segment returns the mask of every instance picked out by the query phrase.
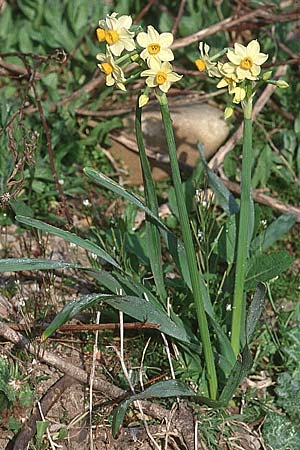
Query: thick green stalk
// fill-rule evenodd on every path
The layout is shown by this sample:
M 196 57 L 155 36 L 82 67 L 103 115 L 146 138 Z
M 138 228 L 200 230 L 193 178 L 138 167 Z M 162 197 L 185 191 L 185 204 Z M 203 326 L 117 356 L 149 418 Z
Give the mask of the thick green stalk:
M 198 269 L 190 224 L 185 202 L 185 198 L 177 158 L 176 145 L 174 137 L 172 124 L 168 107 L 167 98 L 165 94 L 157 95 L 159 102 L 168 145 L 169 155 L 176 198 L 178 209 L 179 217 L 187 259 L 195 305 L 202 344 L 203 344 L 204 354 L 207 370 L 207 376 L 209 385 L 210 395 L 211 399 L 216 399 L 218 386 L 213 352 L 209 333 L 208 324 L 204 308 L 203 300 L 200 287 L 200 277 L 202 276 Z
M 249 234 L 251 219 L 251 186 L 252 150 L 252 99 L 248 99 L 245 103 L 244 110 L 244 125 L 243 140 L 242 163 L 241 186 L 241 192 L 238 241 L 235 280 L 233 303 L 232 323 L 231 332 L 231 342 L 233 350 L 236 356 L 239 353 L 243 319 L 245 307 L 244 302 L 244 294 L 245 274 L 249 249 Z

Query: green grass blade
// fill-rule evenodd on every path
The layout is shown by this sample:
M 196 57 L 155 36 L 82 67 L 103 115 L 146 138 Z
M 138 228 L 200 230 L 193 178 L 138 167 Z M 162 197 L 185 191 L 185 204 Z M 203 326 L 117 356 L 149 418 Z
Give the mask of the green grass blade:
M 45 232 L 52 234 L 61 238 L 68 242 L 72 243 L 86 250 L 95 254 L 101 258 L 108 263 L 121 270 L 121 268 L 115 260 L 104 250 L 96 244 L 86 239 L 81 238 L 75 234 L 58 228 L 38 220 L 23 216 L 16 216 L 16 220 L 26 225 L 31 226 Z
M 162 254 L 160 236 L 157 226 L 146 216 L 146 234 L 148 254 L 153 275 L 157 290 L 160 297 L 165 302 L 167 295 L 164 280 Z M 146 153 L 142 135 L 141 118 L 142 108 L 139 107 L 137 102 L 136 110 L 135 125 L 137 142 L 142 169 L 146 206 L 154 213 L 157 218 L 158 216 L 158 205 L 154 182 L 152 176 L 150 165 Z
M 19 271 L 40 270 L 51 270 L 68 268 L 69 269 L 84 268 L 78 264 L 73 264 L 62 261 L 52 260 L 48 260 L 32 258 L 10 258 L 8 259 L 4 259 L 0 260 L 0 272 L 15 272 Z

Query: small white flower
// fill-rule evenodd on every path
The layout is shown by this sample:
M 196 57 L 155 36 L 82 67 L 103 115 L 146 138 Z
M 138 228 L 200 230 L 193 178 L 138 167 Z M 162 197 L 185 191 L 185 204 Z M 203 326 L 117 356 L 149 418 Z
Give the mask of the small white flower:
M 84 199 L 82 203 L 83 203 L 83 205 L 87 207 L 90 206 L 90 203 L 88 199 Z
M 116 85 L 120 90 L 126 91 L 124 83 L 126 80 L 123 71 L 115 62 L 113 57 L 109 51 L 107 54 L 97 54 L 96 57 L 101 63 L 97 65 L 104 74 L 105 74 L 106 78 L 106 85 L 111 86 Z
M 117 18 L 118 13 L 112 13 L 111 15 L 107 15 L 105 20 L 99 20 L 99 27 L 96 31 L 97 37 L 100 42 L 106 42 L 112 54 L 116 56 L 120 56 L 124 49 L 130 51 L 135 50 L 134 33 L 128 30 L 132 24 L 132 19 L 130 16 L 124 15 Z
M 173 37 L 172 33 L 163 33 L 159 34 L 152 25 L 147 26 L 147 32 L 140 32 L 137 36 L 137 41 L 140 46 L 144 48 L 140 55 L 142 59 L 147 60 L 148 66 L 152 59 L 158 59 L 161 61 L 170 61 L 174 60 L 174 55 L 170 48 L 173 42 L 174 37 Z
M 58 182 L 61 186 L 62 185 L 64 184 L 64 180 L 63 179 L 59 179 Z
M 170 89 L 171 83 L 178 81 L 183 77 L 172 71 L 172 65 L 168 62 L 161 62 L 153 57 L 149 62 L 149 66 L 150 68 L 142 72 L 140 76 L 146 76 L 146 83 L 148 87 L 159 87 L 160 90 L 165 93 Z
M 233 49 L 228 49 L 227 56 L 229 60 L 235 67 L 236 73 L 239 80 L 245 80 L 243 79 L 253 80 L 257 80 L 259 75 L 261 71 L 261 65 L 268 59 L 268 55 L 260 52 L 260 43 L 256 40 L 252 40 L 246 47 L 236 42 Z
M 92 253 L 90 255 L 92 259 L 97 260 L 98 256 L 96 255 L 98 254 Z

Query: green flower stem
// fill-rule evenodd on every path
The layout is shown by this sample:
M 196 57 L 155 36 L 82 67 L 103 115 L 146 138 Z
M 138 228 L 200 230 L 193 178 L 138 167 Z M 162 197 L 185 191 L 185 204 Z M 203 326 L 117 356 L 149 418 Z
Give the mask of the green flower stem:
M 242 323 L 245 309 L 244 298 L 244 294 L 245 274 L 249 248 L 249 226 L 251 219 L 251 181 L 252 155 L 252 98 L 245 100 L 244 109 L 244 131 L 243 140 L 242 163 L 241 186 L 240 214 L 239 219 L 239 228 L 235 280 L 233 306 L 231 336 L 231 342 L 233 350 L 237 357 L 240 349 L 240 343 L 242 330 Z
M 156 94 L 160 105 L 161 113 L 167 139 L 169 155 L 176 198 L 178 209 L 180 223 L 183 236 L 183 240 L 186 252 L 188 266 L 196 309 L 197 317 L 200 333 L 201 340 L 203 345 L 205 361 L 207 368 L 207 375 L 209 386 L 210 395 L 211 399 L 216 399 L 218 386 L 213 352 L 209 333 L 208 324 L 204 308 L 203 300 L 200 288 L 200 278 L 202 275 L 198 269 L 190 224 L 185 202 L 185 198 L 177 158 L 176 147 L 166 94 Z

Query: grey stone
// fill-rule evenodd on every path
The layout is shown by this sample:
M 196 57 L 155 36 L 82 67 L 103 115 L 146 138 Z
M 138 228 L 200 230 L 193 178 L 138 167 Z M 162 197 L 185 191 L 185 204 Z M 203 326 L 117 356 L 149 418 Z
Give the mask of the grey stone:
M 179 161 L 189 166 L 194 167 L 199 157 L 199 153 L 197 147 L 197 141 L 204 145 L 206 158 L 210 159 L 225 140 L 229 132 L 228 126 L 223 118 L 223 112 L 213 106 L 198 103 L 186 104 L 179 103 L 171 106 L 170 109 L 171 115 L 177 147 L 177 153 Z M 158 106 L 154 108 L 144 108 L 142 116 L 142 125 L 144 140 L 146 148 L 157 154 L 167 154 L 167 145 L 160 113 Z M 139 159 L 137 153 L 129 150 L 125 151 L 123 146 L 118 144 L 111 149 L 112 154 L 116 157 L 122 159 L 130 174 L 129 181 L 133 184 L 140 184 L 142 179 L 140 171 Z M 157 181 L 167 177 L 169 172 L 168 165 L 151 159 L 152 170 L 154 179 Z M 127 133 L 131 133 L 134 128 L 134 118 L 130 116 L 123 121 L 127 131 Z

